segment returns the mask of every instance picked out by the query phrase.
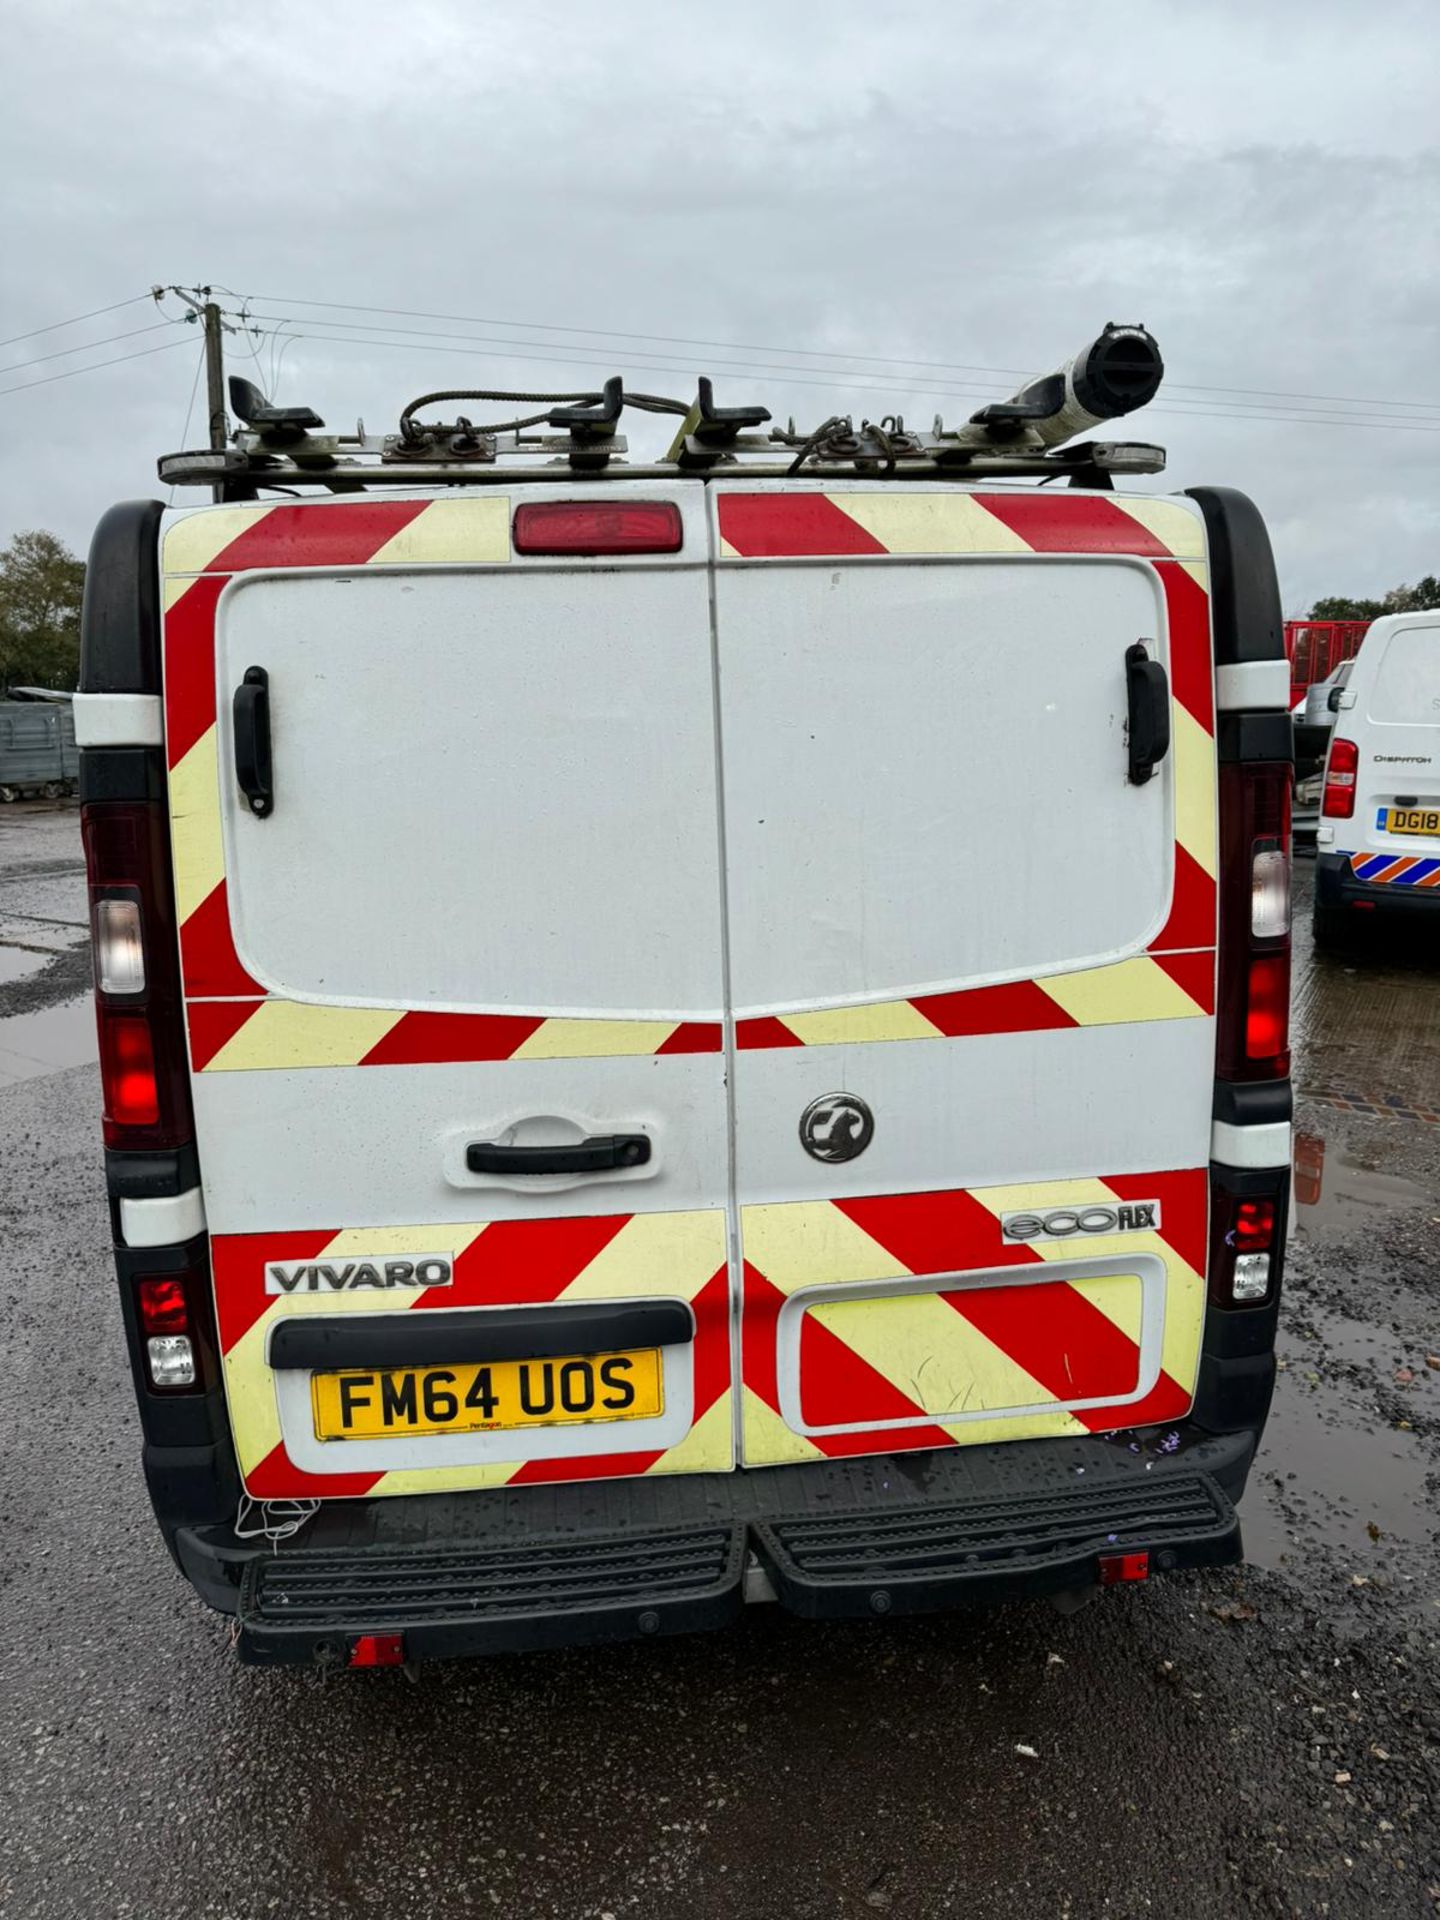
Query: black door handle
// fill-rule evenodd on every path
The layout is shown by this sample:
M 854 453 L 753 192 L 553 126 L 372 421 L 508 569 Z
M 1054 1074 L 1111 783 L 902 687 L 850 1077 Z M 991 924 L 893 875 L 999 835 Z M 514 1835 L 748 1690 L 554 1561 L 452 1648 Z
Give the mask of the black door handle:
M 246 796 L 253 814 L 263 818 L 272 812 L 274 803 L 268 682 L 268 674 L 262 667 L 250 666 L 233 697 L 234 752 L 237 781 Z
M 1146 783 L 1168 751 L 1170 743 L 1170 705 L 1167 675 L 1161 663 L 1151 660 L 1143 642 L 1136 642 L 1127 649 L 1125 657 L 1127 684 L 1129 735 L 1129 780 L 1136 784 Z
M 637 1167 L 646 1164 L 651 1158 L 651 1142 L 645 1133 L 593 1136 L 572 1145 L 544 1146 L 507 1145 L 488 1142 L 473 1143 L 467 1148 L 466 1163 L 469 1171 L 479 1173 L 535 1175 L 604 1171 Z

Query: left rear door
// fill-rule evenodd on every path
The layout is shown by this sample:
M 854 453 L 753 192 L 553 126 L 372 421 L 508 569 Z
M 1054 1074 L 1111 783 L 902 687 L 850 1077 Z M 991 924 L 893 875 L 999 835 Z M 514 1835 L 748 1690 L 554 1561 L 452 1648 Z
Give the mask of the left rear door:
M 229 1410 L 247 1491 L 262 1498 L 357 1496 L 732 1466 L 722 948 L 706 536 L 697 487 L 642 488 L 680 505 L 685 533 L 679 554 L 603 560 L 527 559 L 511 551 L 511 501 L 497 495 L 211 509 L 171 519 L 166 535 L 165 690 L 172 832 L 196 1117 Z M 257 816 L 239 787 L 234 696 L 254 667 L 267 675 L 274 811 Z M 642 1139 L 648 1159 L 535 1175 L 525 1154 L 620 1136 Z M 499 1149 L 497 1165 L 472 1164 L 474 1146 Z

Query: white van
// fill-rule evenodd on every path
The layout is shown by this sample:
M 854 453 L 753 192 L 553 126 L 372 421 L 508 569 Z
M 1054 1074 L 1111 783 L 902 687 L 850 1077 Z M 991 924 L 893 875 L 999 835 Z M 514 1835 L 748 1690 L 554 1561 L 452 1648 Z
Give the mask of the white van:
M 1335 724 L 1326 759 L 1320 819 L 1313 924 L 1317 944 L 1333 944 L 1356 926 L 1360 914 L 1406 915 L 1440 929 L 1440 610 L 1382 617 L 1367 632 L 1337 702 Z
M 235 1614 L 244 1658 L 361 1666 L 720 1625 L 755 1598 L 810 1615 L 880 1615 L 1039 1592 L 1060 1598 L 1240 1556 L 1236 1508 L 1269 1406 L 1289 1175 L 1289 684 L 1271 551 L 1256 509 L 1230 491 L 1115 492 L 1111 474 L 1153 469 L 1155 448 L 1048 445 L 1043 421 L 1101 418 L 1106 337 L 1069 369 L 952 434 L 831 424 L 815 436 L 760 434 L 764 409 L 717 410 L 704 383 L 666 460 L 624 464 L 618 380 L 596 405 L 555 410 L 546 436 L 456 422 L 361 442 L 238 386 L 235 444 L 161 462 L 162 479 L 217 484 L 216 505 L 115 507 L 94 537 L 85 610 L 80 737 L 116 1259 L 154 1508 L 177 1563 L 211 1604 Z

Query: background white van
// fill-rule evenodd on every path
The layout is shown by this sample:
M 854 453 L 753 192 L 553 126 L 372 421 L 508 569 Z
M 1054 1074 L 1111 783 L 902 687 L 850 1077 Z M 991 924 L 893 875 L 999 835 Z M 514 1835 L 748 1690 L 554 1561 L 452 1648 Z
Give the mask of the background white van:
M 1326 765 L 1319 830 L 1314 917 L 1315 938 L 1321 944 L 1339 939 L 1360 912 L 1431 914 L 1440 927 L 1440 610 L 1380 618 L 1369 628 L 1340 697 Z

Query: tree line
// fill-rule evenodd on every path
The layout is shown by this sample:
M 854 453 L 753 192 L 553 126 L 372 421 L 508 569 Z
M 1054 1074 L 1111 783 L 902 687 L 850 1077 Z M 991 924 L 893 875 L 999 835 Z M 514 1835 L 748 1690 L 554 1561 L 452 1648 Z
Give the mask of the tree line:
M 86 566 L 53 534 L 40 529 L 18 533 L 0 553 L 0 692 L 17 685 L 36 685 L 72 691 L 78 683 L 80 614 Z M 1440 608 L 1440 580 L 1431 574 L 1413 585 L 1397 586 L 1378 599 L 1332 595 L 1316 600 L 1307 617 L 1318 620 L 1370 620 L 1385 614 Z

